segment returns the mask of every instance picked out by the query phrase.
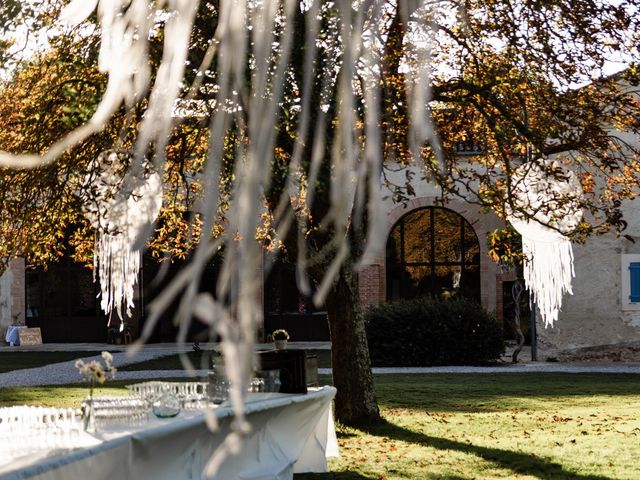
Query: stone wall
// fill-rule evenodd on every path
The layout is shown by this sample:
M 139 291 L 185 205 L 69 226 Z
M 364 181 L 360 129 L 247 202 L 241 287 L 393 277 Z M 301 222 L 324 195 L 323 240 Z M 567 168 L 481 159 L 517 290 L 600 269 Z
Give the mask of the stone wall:
M 538 346 L 540 359 L 550 358 L 582 360 L 587 358 L 594 359 L 600 356 L 604 359 L 611 359 L 617 344 L 622 349 L 624 344 L 640 341 L 640 304 L 629 304 L 628 293 L 623 293 L 623 284 L 630 272 L 622 265 L 626 254 L 640 254 L 640 210 L 633 207 L 638 205 L 637 201 L 626 205 L 624 212 L 629 225 L 625 232 L 632 240 L 617 236 L 613 233 L 588 239 L 584 245 L 574 245 L 575 267 L 575 277 L 573 283 L 573 295 L 565 295 L 559 319 L 554 326 L 545 328 L 538 318 Z M 584 348 L 603 347 L 587 352 Z M 634 355 L 627 355 L 628 359 Z
M 4 343 L 7 326 L 18 324 L 25 324 L 25 272 L 24 261 L 21 259 L 14 259 L 9 262 L 8 269 L 10 276 L 7 281 L 10 281 L 10 309 L 9 311 L 9 301 L 7 304 L 7 309 L 0 320 L 0 345 Z
M 609 345 L 600 345 L 575 349 L 563 350 L 559 350 L 551 359 L 563 362 L 571 361 L 574 362 L 640 362 L 640 342 L 624 342 L 619 344 Z
M 558 322 L 552 327 L 545 328 L 538 314 L 537 319 L 538 359 L 543 360 L 548 358 L 560 360 L 640 360 L 640 304 L 625 305 L 623 280 L 628 273 L 623 265 L 624 255 L 637 254 L 640 262 L 640 200 L 625 205 L 624 214 L 630 226 L 624 233 L 632 238 L 618 237 L 613 233 L 588 239 L 584 245 L 574 245 L 575 265 L 576 276 L 573 282 L 573 295 L 565 295 L 563 306 Z M 487 255 L 486 235 L 492 230 L 503 227 L 503 222 L 495 215 L 481 212 L 478 208 L 461 201 L 452 201 L 442 204 L 438 189 L 432 185 L 423 182 L 413 184 L 417 195 L 404 205 L 393 204 L 389 201 L 386 207 L 386 236 L 400 218 L 415 209 L 434 205 L 443 206 L 458 213 L 471 223 L 478 237 L 481 250 L 481 302 L 486 309 L 495 312 L 499 320 L 503 320 L 503 282 L 513 280 L 513 272 L 502 273 Z M 361 301 L 364 306 L 386 301 L 386 277 L 384 251 L 360 272 Z
M 13 280 L 11 289 L 12 297 L 12 315 L 14 324 L 25 324 L 25 312 L 26 308 L 25 287 L 25 260 L 20 258 L 11 260 L 9 266 L 12 272 Z

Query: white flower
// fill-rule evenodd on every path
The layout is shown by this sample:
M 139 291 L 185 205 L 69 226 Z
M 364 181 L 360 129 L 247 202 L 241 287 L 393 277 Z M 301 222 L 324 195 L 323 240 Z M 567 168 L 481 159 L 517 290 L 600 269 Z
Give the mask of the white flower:
M 101 355 L 104 360 L 107 367 L 108 368 L 110 368 L 112 366 L 113 358 L 111 353 L 107 351 L 103 351 Z
M 80 359 L 75 361 L 74 365 L 79 371 L 79 373 L 83 376 L 85 381 L 93 383 L 104 383 L 106 379 L 105 370 L 111 373 L 111 377 L 115 376 L 116 368 L 112 366 L 113 356 L 108 352 L 102 352 L 102 357 L 105 363 L 104 368 L 100 361 L 92 360 L 86 363 Z

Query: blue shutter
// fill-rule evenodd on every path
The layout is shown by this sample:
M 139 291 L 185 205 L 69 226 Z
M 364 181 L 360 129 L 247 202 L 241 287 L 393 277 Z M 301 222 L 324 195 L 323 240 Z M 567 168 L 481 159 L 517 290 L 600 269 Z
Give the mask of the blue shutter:
M 640 262 L 632 262 L 629 264 L 630 278 L 630 294 L 629 298 L 631 302 L 640 302 Z

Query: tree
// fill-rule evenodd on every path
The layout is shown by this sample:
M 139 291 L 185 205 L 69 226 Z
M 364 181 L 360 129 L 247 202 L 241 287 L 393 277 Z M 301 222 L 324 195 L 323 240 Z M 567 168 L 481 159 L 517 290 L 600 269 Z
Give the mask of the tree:
M 43 219 L 26 213 L 35 207 L 63 219 L 65 228 L 82 224 L 77 201 L 55 202 L 57 198 L 75 199 L 67 180 L 81 173 L 88 160 L 124 131 L 120 147 L 168 159 L 161 167 L 172 193 L 163 210 L 163 225 L 152 243 L 158 254 L 183 255 L 197 243 L 193 273 L 223 243 L 227 253 L 226 281 L 212 301 L 218 310 L 246 320 L 219 326 L 206 317 L 224 338 L 249 339 L 248 326 L 259 312 L 243 306 L 255 291 L 250 277 L 258 247 L 249 241 L 262 221 L 257 217 L 264 198 L 272 213 L 268 221 L 290 258 L 298 261 L 302 289 L 315 287 L 317 299 L 326 303 L 333 340 L 334 380 L 339 389 L 336 416 L 348 424 L 378 418 L 358 295 L 357 276 L 352 268 L 367 255 L 364 240 L 382 242 L 376 209 L 383 158 L 389 167 L 423 162 L 425 178 L 437 181 L 446 196 L 457 196 L 492 209 L 503 217 L 508 208 L 519 209 L 513 198 L 513 170 L 523 162 L 534 162 L 538 156 L 566 155 L 580 174 L 585 195 L 581 206 L 593 214 L 579 226 L 580 236 L 624 227 L 619 200 L 636 196 L 638 189 L 638 148 L 613 134 L 607 124 L 636 135 L 640 126 L 637 100 L 620 86 L 638 84 L 638 16 L 631 1 L 532 2 L 479 0 L 429 6 L 414 2 L 364 2 L 354 11 L 350 5 L 331 2 L 242 4 L 244 9 L 231 10 L 230 3 L 200 3 L 191 40 L 185 92 L 196 103 L 184 103 L 199 113 L 177 126 L 168 141 L 159 128 L 155 142 L 136 140 L 134 133 L 155 95 L 146 91 L 120 106 L 105 132 L 87 139 L 78 147 L 87 155 L 64 156 L 44 170 L 63 169 L 36 183 L 30 175 L 6 172 L 5 182 L 8 204 L 22 197 L 5 221 L 35 231 Z M 0 141 L 6 150 L 43 152 L 48 144 L 88 118 L 82 93 L 76 93 L 73 123 L 48 127 L 49 138 L 30 115 L 12 122 L 7 112 L 1 118 L 12 126 Z M 13 111 L 12 99 L 25 101 L 30 69 L 20 70 L 4 90 L 3 112 Z M 159 78 L 167 45 L 160 19 L 150 42 L 152 80 Z M 605 60 L 617 52 L 624 52 L 631 67 L 615 78 L 603 75 Z M 60 247 L 61 229 L 57 229 L 29 258 L 46 262 Z M 36 110 L 43 111 L 64 92 L 63 83 L 31 100 Z M 185 281 L 180 317 L 187 318 L 190 305 L 205 300 Z M 456 147 L 465 142 L 481 143 L 485 154 L 462 160 Z M 90 83 L 86 70 L 75 60 L 63 61 L 52 54 L 51 63 L 77 67 L 68 73 Z M 412 194 L 412 176 L 405 185 L 386 185 L 399 202 Z M 29 254 L 29 242 L 9 241 L 6 253 Z M 91 235 L 86 226 L 73 230 L 79 245 Z M 202 242 L 203 230 L 219 243 Z M 32 200 L 35 191 L 47 192 L 46 198 Z M 248 19 L 254 22 L 249 37 L 244 30 Z M 350 175 L 358 173 L 358 182 L 352 185 Z M 196 210 L 197 214 L 185 219 L 183 213 Z

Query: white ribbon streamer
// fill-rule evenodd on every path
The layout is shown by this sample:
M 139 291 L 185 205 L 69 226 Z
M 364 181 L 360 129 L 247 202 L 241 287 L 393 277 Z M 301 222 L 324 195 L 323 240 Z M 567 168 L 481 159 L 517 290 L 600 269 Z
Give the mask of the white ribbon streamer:
M 126 306 L 126 316 L 131 317 L 131 309 L 134 305 L 134 289 L 140 268 L 140 260 L 144 242 L 139 242 L 138 238 L 156 220 L 162 204 L 162 179 L 158 173 L 149 172 L 140 179 L 134 179 L 138 183 L 128 196 L 122 185 L 122 178 L 117 175 L 117 171 L 122 168 L 121 160 L 116 153 L 112 153 L 93 164 L 98 170 L 97 176 L 88 176 L 85 180 L 84 190 L 94 197 L 86 204 L 85 215 L 96 229 L 94 260 L 94 267 L 98 274 L 101 290 L 101 308 L 108 315 L 110 324 L 113 310 L 117 312 L 119 318 L 123 322 L 122 306 Z
M 507 219 L 521 235 L 524 260 L 523 274 L 526 287 L 532 293 L 545 325 L 551 327 L 558 318 L 564 293 L 572 294 L 572 279 L 575 275 L 573 264 L 573 255 L 571 241 L 565 236 L 576 228 L 582 217 L 582 212 L 578 204 L 583 191 L 574 173 L 563 169 L 555 162 L 548 160 L 539 160 L 534 163 L 524 164 L 514 172 L 514 184 L 513 193 L 516 198 L 515 204 L 517 211 L 508 212 Z

